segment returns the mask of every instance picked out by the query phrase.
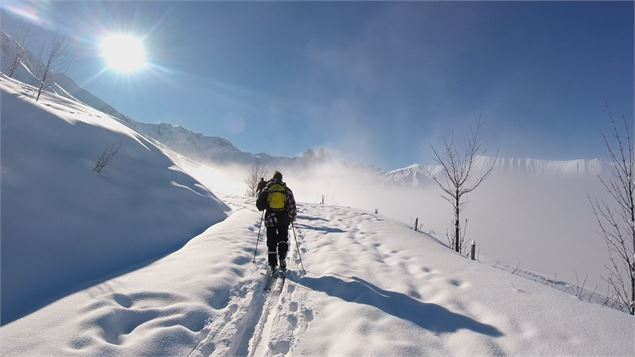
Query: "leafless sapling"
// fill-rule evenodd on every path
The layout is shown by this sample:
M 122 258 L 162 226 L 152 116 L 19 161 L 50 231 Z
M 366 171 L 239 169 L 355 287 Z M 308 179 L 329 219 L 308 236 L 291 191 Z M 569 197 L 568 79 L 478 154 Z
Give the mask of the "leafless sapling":
M 22 61 L 26 53 L 25 44 L 30 35 L 31 27 L 25 26 L 21 26 L 16 31 L 16 36 L 15 41 L 16 47 L 15 51 L 12 55 L 12 58 L 8 61 L 11 63 L 9 69 L 8 73 L 8 77 L 12 78 L 16 71 L 19 65 Z
M 44 52 L 42 47 L 39 57 L 40 62 L 36 66 L 36 74 L 38 78 L 38 88 L 36 98 L 35 100 L 38 101 L 43 90 L 50 83 L 53 76 L 64 72 L 69 61 L 68 56 L 68 47 L 69 43 L 67 38 L 58 34 L 53 37 L 46 59 L 42 56 L 43 52 Z
M 261 178 L 266 178 L 267 172 L 264 166 L 260 160 L 253 162 L 248 172 L 245 182 L 248 189 L 246 194 L 250 197 L 254 197 L 258 194 L 257 189 Z
M 588 276 L 589 275 L 586 275 L 581 285 L 578 276 L 577 271 L 574 271 L 576 280 L 575 291 L 576 296 L 578 299 L 583 300 L 583 295 L 585 291 L 585 287 L 587 282 Z
M 635 202 L 634 198 L 635 186 L 633 174 L 635 156 L 631 134 L 627 119 L 623 114 L 619 125 L 607 105 L 608 116 L 611 126 L 611 140 L 603 131 L 602 136 L 611 161 L 611 175 L 607 177 L 598 176 L 601 184 L 608 194 L 608 201 L 588 198 L 592 206 L 601 235 L 607 246 L 609 264 L 605 266 L 607 274 L 604 278 L 610 287 L 613 299 L 624 310 L 628 311 L 631 315 L 635 314 Z
M 121 142 L 117 145 L 109 148 L 103 151 L 98 159 L 94 168 L 93 167 L 93 172 L 97 172 L 99 174 L 106 168 L 118 152 L 121 147 L 122 143 Z
M 466 235 L 461 233 L 460 215 L 466 204 L 465 195 L 473 191 L 492 173 L 497 157 L 487 163 L 477 172 L 475 163 L 478 156 L 483 155 L 479 136 L 480 122 L 478 122 L 465 144 L 464 151 L 460 152 L 455 143 L 453 135 L 444 140 L 444 144 L 442 150 L 432 146 L 433 159 L 440 168 L 441 172 L 435 173 L 429 167 L 428 174 L 443 191 L 441 196 L 451 204 L 454 212 L 454 232 L 448 235 L 450 247 L 457 252 L 462 253 Z

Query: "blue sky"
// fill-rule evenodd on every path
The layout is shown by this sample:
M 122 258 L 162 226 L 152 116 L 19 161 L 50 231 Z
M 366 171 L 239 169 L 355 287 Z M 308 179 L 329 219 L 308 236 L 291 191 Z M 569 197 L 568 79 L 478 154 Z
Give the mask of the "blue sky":
M 440 3 L 328 2 L 324 3 L 94 2 L 8 1 L 3 12 L 4 26 L 10 27 L 16 12 L 28 13 L 48 30 L 65 32 L 75 39 L 73 64 L 67 74 L 95 94 L 137 121 L 179 124 L 194 131 L 231 140 L 241 150 L 293 156 L 310 147 L 328 147 L 353 160 L 370 163 L 388 169 L 430 160 L 429 144 L 437 144 L 453 130 L 460 136 L 481 116 L 484 147 L 503 156 L 559 159 L 605 157 L 599 130 L 608 127 L 605 102 L 632 121 L 634 91 L 633 2 L 506 2 Z M 98 50 L 98 42 L 106 31 L 122 31 L 143 35 L 151 67 L 129 76 L 108 72 L 99 73 L 105 67 Z

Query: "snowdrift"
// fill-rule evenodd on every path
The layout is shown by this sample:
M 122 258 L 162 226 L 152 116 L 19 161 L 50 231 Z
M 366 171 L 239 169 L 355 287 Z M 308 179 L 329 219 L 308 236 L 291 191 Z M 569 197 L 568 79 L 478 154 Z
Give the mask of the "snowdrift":
M 228 208 L 209 191 L 178 167 L 152 143 L 106 114 L 74 101 L 53 94 L 43 94 L 38 104 L 33 101 L 33 88 L 2 75 L 0 79 L 2 132 L 1 143 L 1 194 L 2 213 L 1 232 L 2 324 L 6 324 L 62 296 L 174 251 L 211 225 L 225 219 Z M 93 170 L 101 156 L 116 152 L 100 173 Z

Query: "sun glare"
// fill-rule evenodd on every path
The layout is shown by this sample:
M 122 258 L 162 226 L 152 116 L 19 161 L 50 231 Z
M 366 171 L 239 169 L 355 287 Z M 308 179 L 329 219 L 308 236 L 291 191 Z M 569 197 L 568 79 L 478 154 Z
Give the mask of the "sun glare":
M 112 34 L 103 38 L 100 44 L 101 55 L 105 60 L 109 68 L 119 72 L 130 73 L 142 69 L 146 64 L 146 60 L 145 51 L 141 39 L 127 34 Z

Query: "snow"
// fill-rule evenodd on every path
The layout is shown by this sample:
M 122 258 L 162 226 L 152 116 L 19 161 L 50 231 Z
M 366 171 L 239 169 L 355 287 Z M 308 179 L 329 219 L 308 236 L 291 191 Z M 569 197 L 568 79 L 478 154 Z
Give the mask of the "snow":
M 453 253 L 433 239 L 404 225 L 364 211 L 343 207 L 301 203 L 296 228 L 297 248 L 292 233 L 288 276 L 279 294 L 264 295 L 262 290 L 265 279 L 265 256 L 262 244 L 255 265 L 251 259 L 261 216 L 248 198 L 224 197 L 233 209 L 230 216 L 190 241 L 180 250 L 139 269 L 65 297 L 0 329 L 3 353 L 10 355 L 181 355 L 201 356 L 248 355 L 571 355 L 633 355 L 632 316 L 578 300 L 569 295 L 476 261 L 470 261 Z M 296 248 L 301 253 L 308 274 L 302 275 Z
M 106 279 L 138 264 L 142 264 L 174 251 L 211 225 L 225 218 L 227 207 L 210 192 L 182 170 L 158 148 L 137 133 L 107 115 L 68 99 L 47 93 L 36 104 L 32 98 L 34 88 L 1 76 L 0 81 L 2 104 L 2 228 L 2 323 L 6 324 L 65 295 Z M 101 174 L 92 169 L 102 153 L 118 146 L 119 150 Z

